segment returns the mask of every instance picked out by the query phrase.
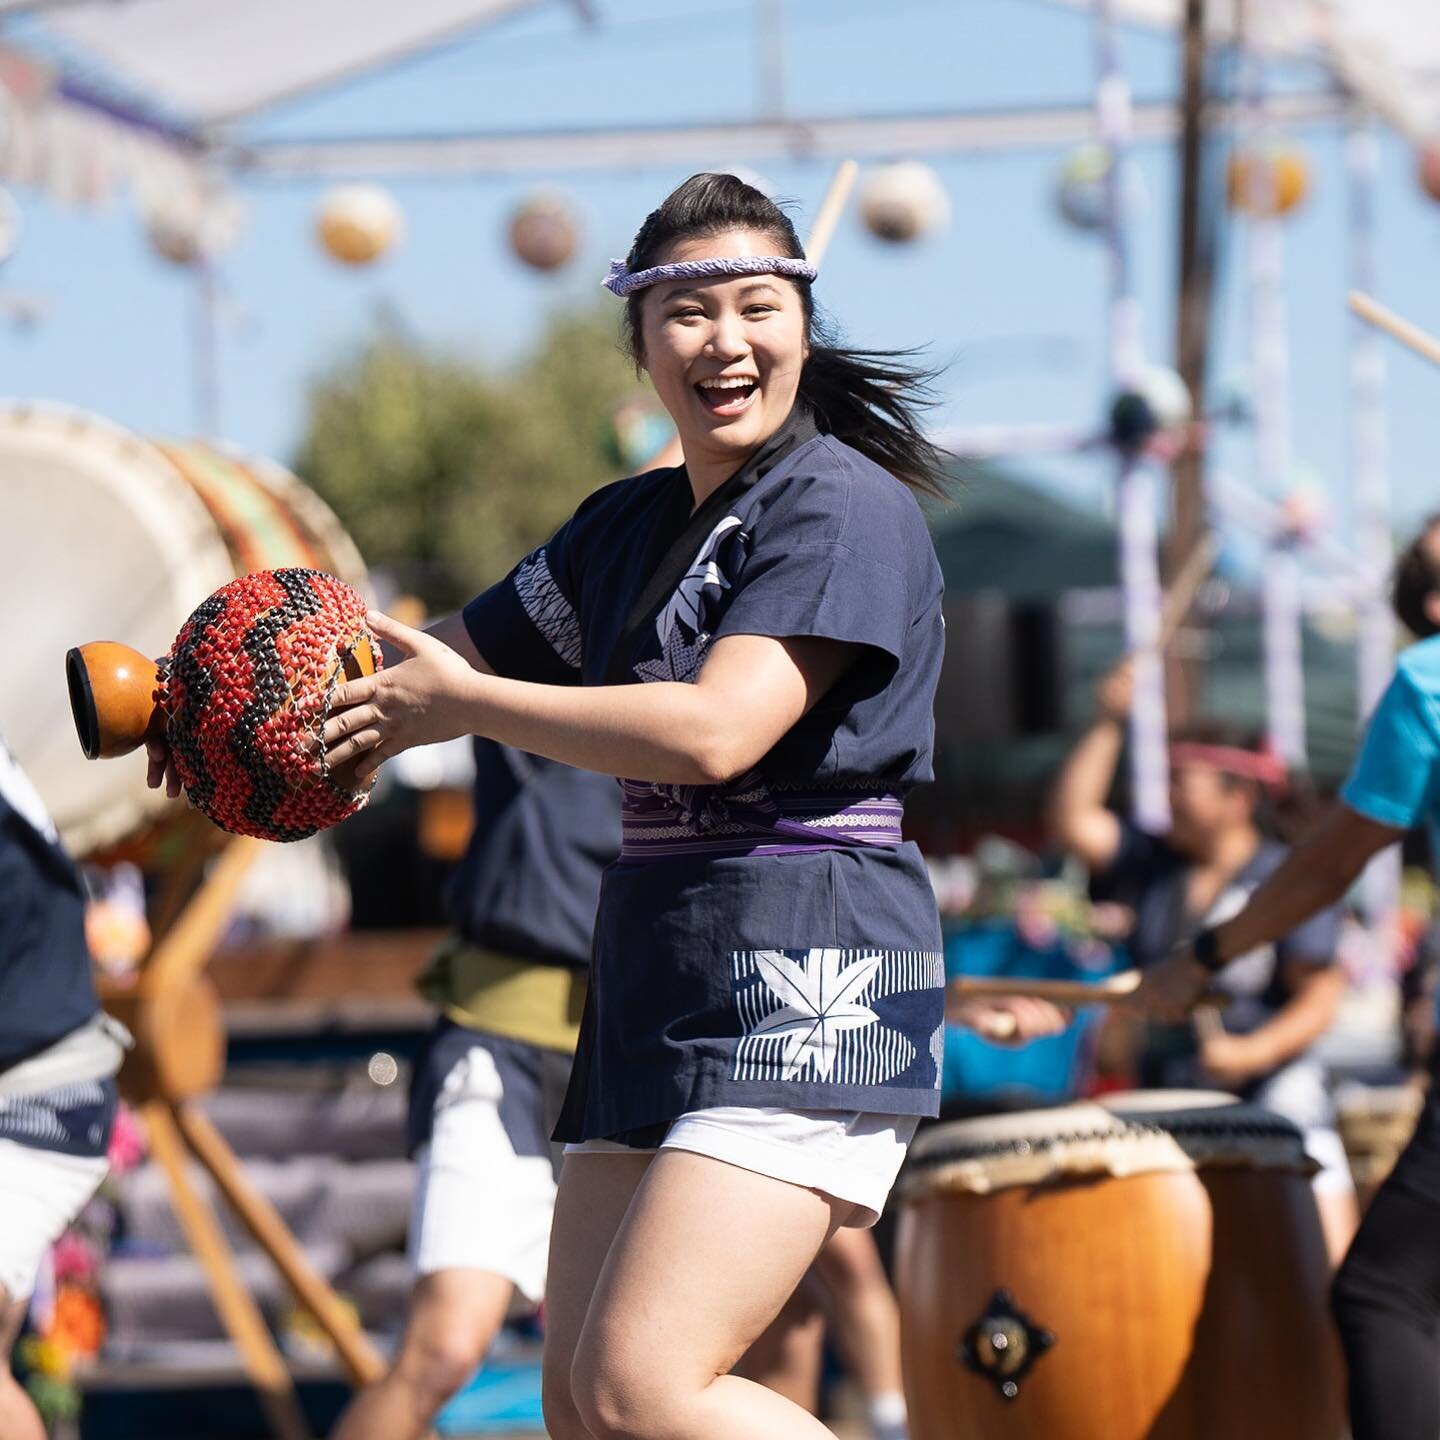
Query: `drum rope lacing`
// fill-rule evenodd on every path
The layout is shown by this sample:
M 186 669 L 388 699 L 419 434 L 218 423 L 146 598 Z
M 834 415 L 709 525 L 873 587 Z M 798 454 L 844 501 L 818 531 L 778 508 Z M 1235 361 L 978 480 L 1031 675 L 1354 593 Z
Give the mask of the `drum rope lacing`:
M 1055 1135 L 1029 1138 L 1025 1137 L 966 1142 L 952 1139 L 943 1146 L 938 1136 L 932 1147 L 911 1155 L 910 1167 L 948 1163 L 959 1160 L 995 1158 L 1005 1156 L 1024 1156 L 1083 1144 L 1147 1140 L 1158 1138 L 1208 1140 L 1302 1140 L 1297 1128 L 1280 1117 L 1263 1117 L 1255 1113 L 1243 1120 L 1224 1123 L 1182 1120 L 1169 1124 L 1117 1118 L 1116 1125 L 1065 1131 Z

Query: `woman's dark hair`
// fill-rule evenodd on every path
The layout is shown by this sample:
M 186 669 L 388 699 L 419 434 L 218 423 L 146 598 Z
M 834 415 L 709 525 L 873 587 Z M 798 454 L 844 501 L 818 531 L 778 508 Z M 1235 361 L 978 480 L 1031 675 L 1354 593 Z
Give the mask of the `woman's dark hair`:
M 942 456 L 926 438 L 917 413 L 934 402 L 931 386 L 938 372 L 905 364 L 914 351 L 858 351 L 837 345 L 822 317 L 817 316 L 810 281 L 791 278 L 801 298 L 810 350 L 799 380 L 798 399 L 812 411 L 818 429 L 847 443 L 913 489 L 940 498 L 947 493 Z M 679 239 L 711 237 L 732 230 L 754 230 L 774 241 L 776 254 L 803 260 L 804 251 L 792 223 L 782 208 L 759 190 L 730 173 L 702 173 L 690 177 L 649 214 L 637 233 L 626 263 L 631 272 L 653 267 Z M 644 290 L 627 296 L 623 326 L 626 348 L 638 366 L 644 362 L 640 309 Z
M 1439 628 L 1426 612 L 1426 602 L 1431 595 L 1440 592 L 1440 564 L 1430 550 L 1432 539 L 1440 528 L 1440 513 L 1429 515 L 1415 539 L 1400 556 L 1397 563 L 1392 588 L 1392 604 L 1398 618 L 1418 639 L 1434 635 Z
M 1227 789 L 1245 789 L 1254 794 L 1254 823 L 1261 833 L 1288 845 L 1296 844 L 1309 832 L 1318 816 L 1320 800 L 1312 781 L 1305 772 L 1289 769 L 1283 784 L 1277 786 L 1265 785 L 1245 777 L 1221 773 L 1220 779 Z M 1258 754 L 1266 753 L 1270 749 L 1264 731 L 1236 722 L 1211 718 L 1203 718 L 1175 728 L 1170 735 L 1171 744 L 1190 744 L 1235 749 Z

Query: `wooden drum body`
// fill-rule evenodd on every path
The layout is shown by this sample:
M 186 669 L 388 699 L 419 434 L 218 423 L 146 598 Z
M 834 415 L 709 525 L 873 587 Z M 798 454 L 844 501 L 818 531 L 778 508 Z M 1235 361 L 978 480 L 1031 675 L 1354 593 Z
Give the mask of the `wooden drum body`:
M 1288 1122 L 1224 1096 L 1177 1093 L 1137 1096 L 937 1127 L 916 1142 L 903 1183 L 897 1271 L 911 1435 L 917 1440 L 1322 1440 L 1338 1440 L 1344 1429 L 1338 1347 L 1327 1316 L 1328 1265 L 1300 1135 Z
M 0 732 L 41 793 L 71 851 L 84 855 L 126 841 L 175 808 L 146 786 L 143 757 L 98 766 L 84 759 L 70 720 L 64 656 L 73 645 L 100 639 L 122 640 L 150 658 L 166 654 L 192 608 L 221 585 L 250 571 L 286 566 L 318 567 L 366 591 L 366 570 L 353 543 L 325 504 L 280 466 L 195 443 L 155 444 L 86 413 L 54 406 L 0 405 L 0 562 L 15 609 L 7 632 L 6 681 L 0 688 Z

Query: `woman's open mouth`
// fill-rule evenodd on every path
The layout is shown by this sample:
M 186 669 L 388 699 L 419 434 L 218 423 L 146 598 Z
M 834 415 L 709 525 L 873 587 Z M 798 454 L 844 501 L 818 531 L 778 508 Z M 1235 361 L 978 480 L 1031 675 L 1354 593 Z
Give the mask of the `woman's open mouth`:
M 708 413 L 718 417 L 729 418 L 742 414 L 749 408 L 758 392 L 758 385 L 754 377 L 717 377 L 697 382 L 694 387 Z

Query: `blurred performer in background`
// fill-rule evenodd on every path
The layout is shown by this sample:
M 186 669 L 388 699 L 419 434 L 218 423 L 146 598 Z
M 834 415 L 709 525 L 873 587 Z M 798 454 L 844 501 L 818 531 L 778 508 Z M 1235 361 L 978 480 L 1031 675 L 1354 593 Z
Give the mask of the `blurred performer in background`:
M 1202 723 L 1171 739 L 1171 832 L 1161 837 L 1140 830 L 1105 804 L 1121 752 L 1132 698 L 1131 665 L 1124 661 L 1103 679 L 1098 690 L 1098 715 L 1064 764 L 1051 798 L 1050 825 L 1054 839 L 1084 862 L 1106 894 L 1133 906 L 1136 920 L 1128 945 L 1134 963 L 1143 970 L 1203 927 L 1233 915 L 1288 854 L 1264 818 L 1289 781 L 1282 761 L 1261 747 L 1255 737 L 1220 722 Z M 1340 1263 L 1358 1219 L 1353 1182 L 1338 1132 L 1323 1066 L 1307 1052 L 1333 1021 L 1346 982 L 1334 959 L 1340 912 L 1331 904 L 1270 944 L 1257 947 L 1226 972 L 1218 987 L 1230 998 L 1227 1007 L 1175 1026 L 1149 1026 L 1139 1056 L 1140 1083 L 1153 1088 L 1222 1088 L 1288 1117 L 1304 1132 L 1307 1150 L 1322 1167 L 1313 1184 L 1332 1261 Z
M 831 1237 L 779 1316 L 736 1367 L 736 1373 L 768 1386 L 812 1412 L 818 1408 L 826 1326 L 830 1329 L 835 1346 L 863 1396 L 872 1440 L 907 1440 L 908 1432 L 901 1368 L 899 1309 L 871 1232 L 842 1228 Z
M 417 983 L 441 1013 L 416 1062 L 412 1079 L 408 1143 L 419 1170 L 409 1239 L 415 1281 L 403 1338 L 390 1373 L 358 1396 L 339 1421 L 333 1440 L 405 1440 L 426 1435 L 442 1406 L 473 1376 L 504 1321 L 515 1289 L 534 1305 L 543 1299 L 556 1182 L 549 1136 L 567 1085 L 584 1000 L 586 972 L 602 871 L 620 850 L 619 792 L 614 781 L 484 740 L 475 741 L 475 831 L 446 891 L 455 935 L 440 948 Z
M 9 1362 L 44 1254 L 88 1202 L 107 1171 L 106 1155 L 117 1102 L 115 1079 L 128 1036 L 99 1010 L 84 929 L 85 895 L 80 873 L 63 848 L 43 802 L 0 739 L 0 1360 L 0 1435 L 6 1440 L 44 1440 L 46 1432 L 38 1413 L 12 1375 Z
M 1373 713 L 1357 760 L 1339 799 L 1315 829 L 1233 917 L 1204 931 L 1147 974 L 1136 1001 L 1150 1013 L 1170 1019 L 1182 1013 L 1217 979 L 1221 982 L 1255 950 L 1341 900 L 1374 855 L 1423 821 L 1431 831 L 1432 854 L 1440 831 L 1440 520 L 1434 516 L 1400 561 L 1392 594 L 1398 617 L 1420 640 L 1401 654 L 1396 675 Z M 1433 1076 L 1414 1138 L 1372 1202 L 1335 1284 L 1334 1302 L 1348 1363 L 1353 1440 L 1431 1440 L 1440 1433 L 1440 1370 L 1435 1357 L 1440 1328 L 1440 1092 Z

